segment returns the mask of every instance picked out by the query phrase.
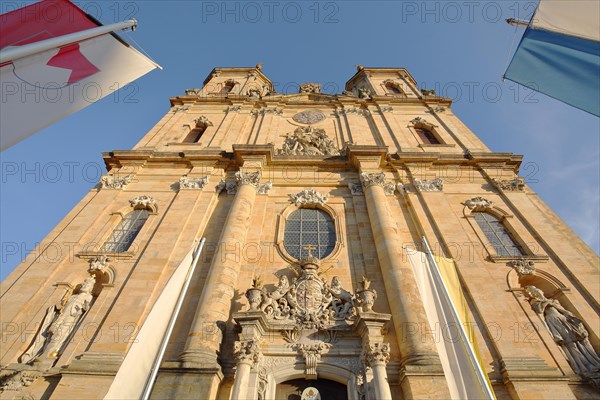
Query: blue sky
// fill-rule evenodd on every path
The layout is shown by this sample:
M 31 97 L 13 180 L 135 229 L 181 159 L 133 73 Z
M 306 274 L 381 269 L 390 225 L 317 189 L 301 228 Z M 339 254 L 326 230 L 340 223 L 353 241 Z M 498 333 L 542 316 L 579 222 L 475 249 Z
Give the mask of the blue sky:
M 600 124 L 598 118 L 510 82 L 502 82 L 501 77 L 523 31 L 507 25 L 503 20 L 511 17 L 528 18 L 537 3 L 529 1 L 472 2 L 368 1 L 302 2 L 264 1 L 251 2 L 191 1 L 77 1 L 75 2 L 105 24 L 133 17 L 139 20 L 138 30 L 123 36 L 129 41 L 133 39 L 163 67 L 164 71 L 153 71 L 122 90 L 49 127 L 0 154 L 2 170 L 0 195 L 1 279 L 5 278 L 28 252 L 40 252 L 36 246 L 46 235 L 96 183 L 105 170 L 100 152 L 132 147 L 169 109 L 168 97 L 182 94 L 186 88 L 201 87 L 204 79 L 213 67 L 248 66 L 264 63 L 263 71 L 281 91 L 302 82 L 319 82 L 329 92 L 341 92 L 345 82 L 356 72 L 355 64 L 376 67 L 406 67 L 422 87 L 436 89 L 437 93 L 454 99 L 453 110 L 493 151 L 525 155 L 520 174 L 551 208 L 598 253 L 600 248 L 599 226 L 600 212 Z M 2 13 L 28 3 L 3 1 L 0 6 Z

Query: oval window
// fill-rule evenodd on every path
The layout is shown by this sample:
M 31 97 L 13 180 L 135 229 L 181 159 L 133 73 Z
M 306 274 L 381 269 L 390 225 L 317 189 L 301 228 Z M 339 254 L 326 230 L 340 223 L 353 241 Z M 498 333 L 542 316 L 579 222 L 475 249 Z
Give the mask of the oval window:
M 335 246 L 336 238 L 333 220 L 328 213 L 320 209 L 316 209 L 300 208 L 290 214 L 287 219 L 284 234 L 284 247 L 288 253 L 297 259 L 301 259 L 307 256 L 309 252 L 304 248 L 311 244 L 315 249 L 312 254 L 321 260 L 332 252 Z

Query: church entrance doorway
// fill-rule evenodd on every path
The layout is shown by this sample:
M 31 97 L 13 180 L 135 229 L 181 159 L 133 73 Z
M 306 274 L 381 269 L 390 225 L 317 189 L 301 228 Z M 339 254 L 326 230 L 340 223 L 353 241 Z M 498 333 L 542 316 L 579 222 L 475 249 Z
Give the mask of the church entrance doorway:
M 334 381 L 323 379 L 313 380 L 296 379 L 283 382 L 277 385 L 275 400 L 348 400 L 347 387 L 343 384 Z

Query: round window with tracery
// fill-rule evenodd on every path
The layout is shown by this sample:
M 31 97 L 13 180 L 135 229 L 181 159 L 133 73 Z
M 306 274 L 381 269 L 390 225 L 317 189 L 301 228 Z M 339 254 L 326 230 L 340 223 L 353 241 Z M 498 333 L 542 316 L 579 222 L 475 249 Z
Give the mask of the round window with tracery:
M 286 222 L 284 234 L 284 247 L 289 254 L 297 259 L 301 259 L 307 256 L 309 252 L 304 248 L 311 244 L 316 249 L 312 251 L 313 256 L 322 259 L 331 253 L 335 246 L 336 238 L 333 220 L 329 214 L 321 209 L 307 208 L 300 208 L 289 215 Z

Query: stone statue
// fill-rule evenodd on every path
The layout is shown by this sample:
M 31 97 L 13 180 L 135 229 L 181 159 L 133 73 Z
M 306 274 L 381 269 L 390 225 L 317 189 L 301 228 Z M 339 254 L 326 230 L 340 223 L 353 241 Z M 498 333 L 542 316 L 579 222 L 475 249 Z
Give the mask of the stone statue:
M 334 297 L 331 303 L 333 311 L 334 311 L 333 316 L 336 319 L 349 319 L 352 315 L 352 310 L 354 298 L 353 294 L 349 292 L 341 287 L 341 283 L 339 277 L 335 276 L 332 279 L 331 285 L 328 288 L 329 293 Z
M 289 280 L 285 275 L 281 275 L 277 286 L 273 292 L 267 294 L 264 290 L 262 306 L 261 304 L 260 310 L 274 316 L 276 319 L 280 316 L 278 312 L 279 310 L 278 303 L 288 292 L 290 288 Z
M 308 127 L 298 127 L 292 134 L 288 133 L 283 144 L 282 149 L 278 149 L 278 155 L 339 155 L 340 151 L 336 147 L 335 143 L 326 135 L 324 129 Z
M 546 298 L 543 292 L 535 286 L 527 286 L 525 290 L 532 308 L 543 320 L 555 342 L 559 345 L 572 368 L 579 375 L 583 378 L 591 382 L 596 388 L 600 388 L 600 358 L 590 344 L 588 337 L 588 332 L 580 319 L 567 310 L 563 308 L 557 300 Z
M 372 98 L 370 89 L 361 87 L 361 88 L 358 89 L 358 92 L 359 98 L 363 99 L 367 99 L 367 100 Z
M 49 308 L 37 334 L 32 344 L 20 358 L 20 363 L 29 363 L 41 355 L 47 353 L 49 357 L 55 358 L 59 356 L 62 348 L 67 340 L 89 308 L 93 298 L 92 293 L 93 288 L 96 282 L 94 276 L 90 276 L 84 280 L 77 294 L 72 294 L 62 306 L 53 306 Z

